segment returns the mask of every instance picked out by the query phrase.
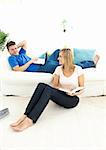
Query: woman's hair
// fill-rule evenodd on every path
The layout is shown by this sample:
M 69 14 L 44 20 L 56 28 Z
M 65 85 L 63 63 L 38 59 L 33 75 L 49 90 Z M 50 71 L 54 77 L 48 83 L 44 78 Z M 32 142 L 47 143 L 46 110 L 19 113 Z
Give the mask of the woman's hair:
M 63 52 L 64 62 L 63 69 L 66 68 L 68 69 L 66 70 L 72 71 L 73 69 L 73 72 L 75 67 L 73 61 L 72 50 L 68 48 L 65 48 L 60 51 Z

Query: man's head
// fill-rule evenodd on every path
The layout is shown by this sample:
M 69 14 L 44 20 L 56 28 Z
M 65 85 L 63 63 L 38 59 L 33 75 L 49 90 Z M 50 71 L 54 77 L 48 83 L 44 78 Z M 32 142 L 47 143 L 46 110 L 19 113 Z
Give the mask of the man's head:
M 8 51 L 10 54 L 11 55 L 17 55 L 18 53 L 18 51 L 16 43 L 13 41 L 11 41 L 7 43 L 6 46 L 8 50 Z

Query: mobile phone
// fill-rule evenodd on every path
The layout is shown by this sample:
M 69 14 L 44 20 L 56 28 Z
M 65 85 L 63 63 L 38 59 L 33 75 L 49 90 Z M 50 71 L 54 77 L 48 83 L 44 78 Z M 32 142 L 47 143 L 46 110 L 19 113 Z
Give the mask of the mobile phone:
M 7 108 L 0 110 L 0 119 L 2 119 L 3 118 L 9 114 L 9 109 Z

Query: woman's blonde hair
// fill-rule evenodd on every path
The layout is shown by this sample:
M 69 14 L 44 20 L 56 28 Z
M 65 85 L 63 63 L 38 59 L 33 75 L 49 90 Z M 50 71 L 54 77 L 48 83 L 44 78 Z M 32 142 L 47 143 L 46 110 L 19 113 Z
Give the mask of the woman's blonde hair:
M 73 71 L 74 71 L 75 66 L 74 65 L 73 61 L 72 50 L 68 48 L 65 48 L 60 51 L 63 52 L 64 62 L 63 69 L 66 68 L 68 69 L 66 70 Z

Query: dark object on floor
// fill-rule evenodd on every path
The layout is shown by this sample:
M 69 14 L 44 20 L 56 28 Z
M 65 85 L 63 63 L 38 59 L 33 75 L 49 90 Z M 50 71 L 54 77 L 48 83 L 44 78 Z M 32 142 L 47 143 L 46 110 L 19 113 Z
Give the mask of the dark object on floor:
M 2 110 L 0 110 L 0 119 L 1 119 L 8 115 L 9 114 L 9 110 L 10 109 L 6 108 Z

